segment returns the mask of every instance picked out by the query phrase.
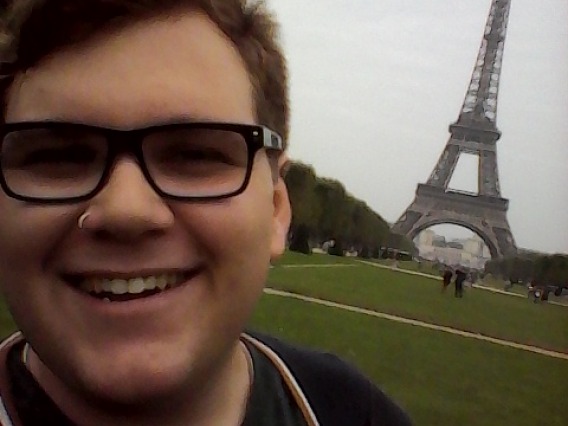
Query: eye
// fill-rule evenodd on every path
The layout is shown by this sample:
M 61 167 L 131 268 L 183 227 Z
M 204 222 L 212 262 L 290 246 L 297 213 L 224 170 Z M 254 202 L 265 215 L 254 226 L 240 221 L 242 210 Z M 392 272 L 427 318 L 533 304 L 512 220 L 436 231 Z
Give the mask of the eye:
M 183 147 L 171 156 L 176 157 L 183 161 L 194 162 L 202 162 L 223 163 L 236 165 L 236 159 L 231 157 L 228 153 L 222 150 L 211 147 Z
M 92 163 L 97 157 L 97 152 L 88 146 L 74 145 L 76 146 L 58 147 L 51 148 L 47 147 L 38 148 L 30 151 L 22 155 L 21 160 L 21 166 L 24 167 L 45 164 L 73 164 L 84 165 Z

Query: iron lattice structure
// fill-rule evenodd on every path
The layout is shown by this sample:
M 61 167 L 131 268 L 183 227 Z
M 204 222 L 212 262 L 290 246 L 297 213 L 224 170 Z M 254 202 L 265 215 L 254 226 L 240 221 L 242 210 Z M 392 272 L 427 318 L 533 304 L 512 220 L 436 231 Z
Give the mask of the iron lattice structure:
M 501 196 L 498 173 L 496 142 L 502 137 L 496 125 L 499 86 L 507 27 L 511 0 L 493 0 L 481 45 L 468 89 L 457 121 L 449 126 L 449 130 L 451 135 L 427 182 L 417 186 L 415 199 L 392 228 L 393 232 L 405 235 L 413 239 L 423 230 L 437 224 L 455 224 L 468 228 L 480 236 L 488 246 L 493 259 L 515 254 L 517 249 L 506 215 L 510 202 Z M 479 158 L 478 173 L 478 193 L 472 193 L 448 189 L 459 158 L 462 153 L 475 155 Z

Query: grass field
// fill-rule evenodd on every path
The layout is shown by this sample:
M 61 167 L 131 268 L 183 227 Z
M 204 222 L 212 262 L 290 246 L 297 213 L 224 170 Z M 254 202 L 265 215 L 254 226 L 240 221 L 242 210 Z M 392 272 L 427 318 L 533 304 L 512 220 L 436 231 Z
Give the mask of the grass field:
M 556 425 L 568 425 L 568 410 L 564 404 L 568 391 L 568 362 L 494 344 L 461 337 L 272 295 L 264 295 L 252 321 L 253 327 L 304 345 L 335 352 L 361 368 L 406 408 L 417 425 Z M 519 342 L 568 352 L 568 308 L 544 304 L 536 305 L 525 299 L 470 289 L 462 300 L 456 300 L 451 293 L 440 294 L 440 281 L 359 264 L 356 260 L 313 255 L 309 257 L 289 252 L 272 270 L 269 281 L 271 287 L 408 317 Z M 323 265 L 338 263 L 338 267 L 300 267 L 305 264 Z
M 510 287 L 508 285 L 509 283 L 502 279 L 491 275 L 488 275 L 477 283 L 484 286 L 507 291 L 507 292 L 527 297 L 528 290 L 526 284 L 516 284 Z M 423 262 L 419 265 L 416 261 L 397 261 L 397 268 L 410 271 L 414 271 L 437 276 L 440 276 L 440 272 L 435 266 L 434 262 Z M 562 303 L 568 306 L 567 297 L 556 297 L 552 291 L 549 295 L 549 301 Z M 385 266 L 392 266 L 393 261 L 389 259 L 390 260 L 372 260 L 372 262 Z
M 568 413 L 563 402 L 567 394 L 568 362 L 492 344 L 406 325 L 281 297 L 264 295 L 252 321 L 253 328 L 274 334 L 309 347 L 332 351 L 358 366 L 408 411 L 416 425 L 446 426 L 453 425 L 480 426 L 508 425 L 523 426 L 566 426 Z
M 408 411 L 416 425 L 444 426 L 449 425 L 480 426 L 514 425 L 523 426 L 564 426 L 568 424 L 568 409 L 564 403 L 568 394 L 568 361 L 476 340 L 274 295 L 264 295 L 251 321 L 251 328 L 273 334 L 302 345 L 334 352 L 360 368 Z M 354 259 L 317 255 L 307 256 L 288 252 L 270 271 L 269 287 L 447 326 L 568 353 L 568 308 L 546 304 L 534 304 L 526 299 L 502 295 L 468 288 L 463 299 L 456 300 L 449 288 L 443 295 L 440 291 L 440 281 L 361 264 Z M 14 326 L 5 308 L 0 303 L 0 335 L 7 335 Z
M 441 295 L 441 281 L 366 265 L 355 260 L 322 255 L 305 256 L 294 253 L 288 253 L 271 271 L 269 286 L 278 289 L 410 318 L 490 336 L 568 353 L 568 308 L 549 304 L 535 304 L 527 299 L 498 294 L 467 288 L 464 299 L 455 299 L 451 288 Z M 307 264 L 335 264 L 344 266 L 324 268 L 285 267 Z

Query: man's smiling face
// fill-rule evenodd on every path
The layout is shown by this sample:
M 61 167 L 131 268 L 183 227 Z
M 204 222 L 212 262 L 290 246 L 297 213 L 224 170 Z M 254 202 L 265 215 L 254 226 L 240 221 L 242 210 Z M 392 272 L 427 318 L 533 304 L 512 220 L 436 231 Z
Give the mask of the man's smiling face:
M 20 202 L 0 193 L 0 285 L 16 322 L 43 363 L 43 368 L 84 394 L 125 402 L 171 395 L 203 377 L 229 353 L 262 291 L 270 260 L 282 253 L 290 215 L 288 200 L 282 179 L 274 183 L 266 154 L 262 149 L 255 156 L 251 180 L 245 192 L 235 197 L 208 203 L 186 203 L 163 200 L 150 188 L 134 158 L 123 156 L 115 163 L 108 185 L 91 200 L 75 204 L 37 205 Z M 181 15 L 140 22 L 54 54 L 16 79 L 7 96 L 6 122 L 57 120 L 117 128 L 133 128 L 177 120 L 203 120 L 254 124 L 255 117 L 250 78 L 235 47 L 203 13 L 188 12 Z M 109 302 L 81 290 L 81 284 L 116 280 L 139 280 L 143 278 L 169 283 L 167 290 L 147 297 Z M 88 209 L 91 213 L 83 230 L 77 228 L 77 218 Z

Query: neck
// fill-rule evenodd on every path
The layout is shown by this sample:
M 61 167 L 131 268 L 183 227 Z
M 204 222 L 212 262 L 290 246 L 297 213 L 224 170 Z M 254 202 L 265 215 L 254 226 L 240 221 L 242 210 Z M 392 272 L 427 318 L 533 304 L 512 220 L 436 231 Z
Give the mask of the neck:
M 126 405 L 81 393 L 58 378 L 44 365 L 32 349 L 27 352 L 27 366 L 38 382 L 56 404 L 75 424 L 83 426 L 100 425 L 142 426 L 159 424 L 164 426 L 191 425 L 199 426 L 240 425 L 244 417 L 252 381 L 252 364 L 246 347 L 239 341 L 232 347 L 227 356 L 208 370 L 206 374 L 197 375 L 182 389 L 177 389 L 169 395 L 161 395 L 150 403 L 132 404 Z

